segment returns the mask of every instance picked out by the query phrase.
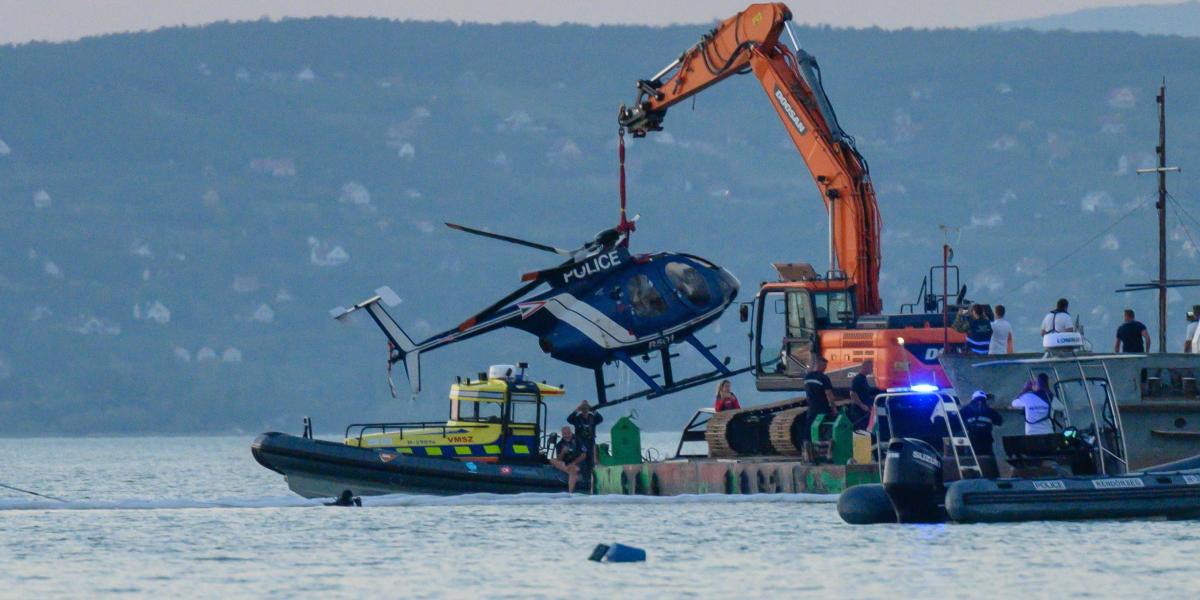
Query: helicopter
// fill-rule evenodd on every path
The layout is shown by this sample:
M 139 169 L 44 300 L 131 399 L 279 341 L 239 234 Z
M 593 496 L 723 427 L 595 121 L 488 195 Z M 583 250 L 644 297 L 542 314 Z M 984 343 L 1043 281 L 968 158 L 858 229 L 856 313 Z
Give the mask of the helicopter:
M 751 367 L 729 369 L 729 357 L 719 361 L 712 350 L 697 339 L 696 332 L 719 318 L 734 300 L 741 284 L 730 272 L 699 256 L 674 252 L 631 254 L 627 246 L 638 217 L 626 218 L 623 196 L 618 226 L 603 230 L 578 248 L 571 250 L 447 222 L 452 229 L 563 256 L 566 260 L 550 268 L 526 273 L 520 279 L 525 283 L 456 326 L 414 343 L 384 308 L 383 303 L 394 305 L 400 299 L 388 288 L 379 288 L 374 296 L 347 309 L 341 306 L 329 312 L 342 322 L 358 310 L 365 310 L 389 340 L 389 366 L 402 361 L 414 396 L 420 392 L 420 356 L 425 352 L 510 326 L 537 336 L 540 349 L 554 359 L 594 371 L 598 405 L 610 405 L 640 398 L 655 398 L 748 371 Z M 618 363 L 628 367 L 647 388 L 617 399 L 608 399 L 603 366 Z M 671 345 L 690 344 L 712 367 L 711 371 L 677 380 L 673 375 Z M 652 375 L 634 360 L 640 356 L 647 363 L 654 352 L 660 354 L 661 373 Z M 544 285 L 550 289 L 531 296 L 532 291 Z

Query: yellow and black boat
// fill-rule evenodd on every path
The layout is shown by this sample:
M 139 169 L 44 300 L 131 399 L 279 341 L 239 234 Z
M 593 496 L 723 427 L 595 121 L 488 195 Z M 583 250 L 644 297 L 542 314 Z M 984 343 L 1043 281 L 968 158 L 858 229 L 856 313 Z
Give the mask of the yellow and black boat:
M 349 491 L 351 495 L 374 495 L 398 493 L 448 494 L 481 493 L 561 492 L 567 489 L 567 476 L 549 464 L 546 454 L 553 438 L 546 436 L 545 398 L 564 395 L 563 388 L 526 380 L 523 369 L 498 364 L 477 380 L 460 381 L 451 386 L 449 419 L 444 422 L 368 423 L 348 425 L 342 443 L 312 439 L 309 426 L 302 437 L 272 431 L 261 435 L 250 446 L 255 459 L 265 467 L 284 475 L 289 487 L 299 495 L 310 498 L 340 496 Z

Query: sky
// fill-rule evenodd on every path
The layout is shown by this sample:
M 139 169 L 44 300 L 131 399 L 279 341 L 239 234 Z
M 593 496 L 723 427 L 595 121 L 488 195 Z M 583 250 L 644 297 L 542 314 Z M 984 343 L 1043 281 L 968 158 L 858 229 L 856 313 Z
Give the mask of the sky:
M 108 33 L 145 30 L 184 24 L 195 25 L 225 20 L 234 21 L 332 15 L 427 20 L 448 20 L 492 23 L 518 21 L 535 21 L 547 24 L 561 23 L 666 25 L 676 23 L 701 23 L 731 16 L 749 4 L 744 0 L 588 0 L 101 0 L 0 0 L 0 44 L 36 41 L 61 41 Z M 1031 18 L 1095 7 L 1134 4 L 1172 4 L 1180 0 L 793 0 L 789 3 L 796 23 L 859 27 L 969 27 L 1002 21 Z

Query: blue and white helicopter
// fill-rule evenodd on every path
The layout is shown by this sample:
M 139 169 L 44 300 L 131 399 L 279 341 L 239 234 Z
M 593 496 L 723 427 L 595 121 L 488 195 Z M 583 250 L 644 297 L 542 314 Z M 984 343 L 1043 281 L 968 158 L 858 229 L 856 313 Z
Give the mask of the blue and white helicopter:
M 330 312 L 341 321 L 360 309 L 365 310 L 389 339 L 390 364 L 403 361 L 414 395 L 420 391 L 420 354 L 509 326 L 537 335 L 541 350 L 558 360 L 594 371 L 598 403 L 610 405 L 634 399 L 658 397 L 747 371 L 750 367 L 731 370 L 728 357 L 721 361 L 695 337 L 695 332 L 716 320 L 734 302 L 740 284 L 730 272 L 696 255 L 668 252 L 633 255 L 627 248 L 637 217 L 627 220 L 623 205 L 619 225 L 601 232 L 574 251 L 449 223 L 445 224 L 454 229 L 564 256 L 567 260 L 556 266 L 522 275 L 525 284 L 457 326 L 414 343 L 389 314 L 380 301 L 399 300 L 391 290 L 383 287 L 372 297 L 347 309 L 339 306 Z M 645 383 L 647 389 L 616 399 L 607 399 L 603 365 L 620 362 Z M 670 346 L 687 342 L 714 367 L 711 372 L 676 380 L 672 371 Z M 661 374 L 650 375 L 634 359 L 640 357 L 647 363 L 651 352 L 661 355 Z M 543 284 L 549 286 L 548 291 L 525 297 Z

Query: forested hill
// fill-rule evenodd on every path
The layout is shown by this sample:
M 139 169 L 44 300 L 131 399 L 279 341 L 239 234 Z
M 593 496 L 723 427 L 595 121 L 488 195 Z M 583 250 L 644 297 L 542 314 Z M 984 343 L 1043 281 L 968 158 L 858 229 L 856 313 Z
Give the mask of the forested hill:
M 326 311 L 361 300 L 386 283 L 404 298 L 393 311 L 415 337 L 449 326 L 518 285 L 519 273 L 551 264 L 539 253 L 450 232 L 442 221 L 463 222 L 571 248 L 616 221 L 616 107 L 632 98 L 634 81 L 649 76 L 697 40 L 704 28 L 492 26 L 337 19 L 213 25 L 0 49 L 0 432 L 11 434 L 298 430 L 301 415 L 313 415 L 320 432 L 365 419 L 442 418 L 449 380 L 496 362 L 530 361 L 535 376 L 568 384 L 568 397 L 555 411 L 592 394 L 590 374 L 546 359 L 527 334 L 502 333 L 425 356 L 425 393 L 417 402 L 390 399 L 384 375 L 386 344 L 372 326 L 340 327 Z M 1153 181 L 1133 172 L 1154 162 L 1156 86 L 1164 75 L 1169 83 L 1171 160 L 1185 169 L 1173 179 L 1172 274 L 1196 277 L 1196 157 L 1200 136 L 1200 40 L 1127 34 L 1076 34 L 1021 31 L 896 31 L 799 28 L 796 35 L 823 67 L 825 85 L 845 128 L 870 162 L 884 221 L 884 297 L 889 311 L 912 299 L 947 235 L 974 299 L 1009 305 L 1021 347 L 1033 347 L 1036 322 L 1055 298 L 1066 294 L 1094 337 L 1105 343 L 1128 302 L 1154 327 L 1151 296 L 1118 297 L 1111 290 L 1149 277 L 1154 265 Z M 670 111 L 663 132 L 630 147 L 630 210 L 642 214 L 633 249 L 689 251 L 726 266 L 743 281 L 742 300 L 773 275 L 770 261 L 826 261 L 826 219 L 815 187 L 755 80 L 739 76 Z M 637 405 L 646 428 L 677 428 L 711 393 L 706 389 Z M 745 331 L 733 311 L 700 336 L 743 363 L 747 354 Z M 1173 292 L 1174 329 L 1183 329 L 1183 306 L 1199 299 Z M 734 382 L 745 403 L 758 401 L 749 378 Z M 676 374 L 699 365 L 685 353 Z
M 1038 18 L 1000 23 L 997 27 L 1008 28 L 1029 28 L 1042 31 L 1064 30 L 1071 31 L 1124 31 L 1152 35 L 1163 35 L 1200 36 L 1200 0 L 1190 0 L 1185 2 L 1169 4 L 1140 4 L 1091 8 Z

